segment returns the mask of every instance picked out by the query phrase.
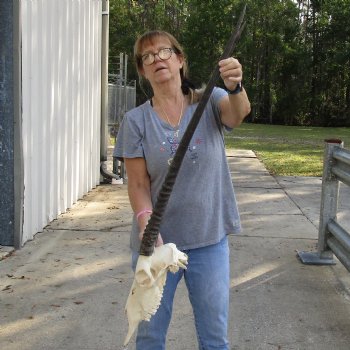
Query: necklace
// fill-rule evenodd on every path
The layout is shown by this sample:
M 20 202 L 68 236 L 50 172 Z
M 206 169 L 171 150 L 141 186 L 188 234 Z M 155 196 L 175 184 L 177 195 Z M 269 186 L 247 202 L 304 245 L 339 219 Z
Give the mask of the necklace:
M 182 118 L 183 113 L 184 101 L 184 97 L 182 100 L 181 110 L 180 114 L 178 118 L 177 124 L 173 125 L 170 121 L 170 120 L 167 114 L 161 105 L 160 106 L 161 109 L 167 120 L 168 124 L 172 126 L 174 128 L 178 128 Z M 179 130 L 177 130 L 176 132 L 178 135 Z

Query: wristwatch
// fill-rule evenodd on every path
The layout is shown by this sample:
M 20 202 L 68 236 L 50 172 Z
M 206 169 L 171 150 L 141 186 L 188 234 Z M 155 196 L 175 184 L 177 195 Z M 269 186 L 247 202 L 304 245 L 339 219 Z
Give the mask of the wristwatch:
M 243 88 L 241 82 L 239 82 L 234 90 L 232 90 L 226 89 L 227 93 L 231 95 L 233 95 L 237 94 L 241 92 Z

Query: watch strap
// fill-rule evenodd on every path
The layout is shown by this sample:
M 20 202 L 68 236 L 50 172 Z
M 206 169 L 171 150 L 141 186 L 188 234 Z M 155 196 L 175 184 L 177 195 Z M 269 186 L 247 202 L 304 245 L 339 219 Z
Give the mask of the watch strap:
M 226 89 L 227 93 L 231 95 L 234 95 L 240 93 L 242 91 L 243 87 L 240 81 L 238 84 L 237 82 L 236 88 L 233 90 Z

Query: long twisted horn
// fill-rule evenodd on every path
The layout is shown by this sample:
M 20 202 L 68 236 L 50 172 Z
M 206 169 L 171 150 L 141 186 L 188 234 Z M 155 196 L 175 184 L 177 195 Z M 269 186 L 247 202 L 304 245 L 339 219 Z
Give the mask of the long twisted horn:
M 206 87 L 202 97 L 183 136 L 169 168 L 163 184 L 160 191 L 151 216 L 149 221 L 145 229 L 140 249 L 140 255 L 149 256 L 153 254 L 155 243 L 157 239 L 162 218 L 176 179 L 178 173 L 192 137 L 198 124 L 214 87 L 220 75 L 219 68 L 217 64 L 212 73 L 209 81 Z M 221 57 L 220 60 L 230 57 L 240 37 L 245 25 L 244 18 L 246 10 L 246 6 L 245 4 L 240 16 L 235 30 L 231 36 Z

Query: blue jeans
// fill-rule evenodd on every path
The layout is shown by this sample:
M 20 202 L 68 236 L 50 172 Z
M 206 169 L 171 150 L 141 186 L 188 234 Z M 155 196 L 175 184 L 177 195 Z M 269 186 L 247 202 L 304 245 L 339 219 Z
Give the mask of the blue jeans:
M 180 269 L 176 274 L 168 272 L 166 284 L 164 289 L 162 301 L 157 313 L 153 316 L 149 322 L 143 321 L 139 324 L 136 342 L 136 350 L 165 350 L 166 336 L 171 317 L 174 297 L 177 286 L 182 277 L 184 276 L 188 292 L 194 315 L 198 342 L 200 350 L 228 350 L 229 346 L 227 336 L 227 331 L 229 307 L 229 277 L 230 273 L 229 268 L 229 250 L 227 236 L 222 241 L 216 244 L 201 248 L 193 249 L 184 251 L 189 257 L 187 270 Z M 133 267 L 137 266 L 136 265 L 138 254 L 134 254 L 133 259 Z

